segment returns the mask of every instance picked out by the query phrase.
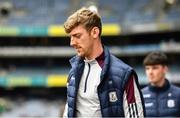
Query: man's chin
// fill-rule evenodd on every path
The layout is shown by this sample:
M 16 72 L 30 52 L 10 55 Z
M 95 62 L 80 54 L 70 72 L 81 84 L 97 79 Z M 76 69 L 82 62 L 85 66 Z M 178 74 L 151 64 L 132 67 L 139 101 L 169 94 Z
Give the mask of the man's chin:
M 78 56 L 83 58 L 86 57 L 82 54 L 80 53 L 77 53 Z

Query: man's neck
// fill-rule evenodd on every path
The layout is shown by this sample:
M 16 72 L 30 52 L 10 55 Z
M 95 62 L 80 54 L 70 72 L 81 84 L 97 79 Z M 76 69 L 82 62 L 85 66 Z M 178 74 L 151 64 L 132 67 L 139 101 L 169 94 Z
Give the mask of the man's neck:
M 159 83 L 152 84 L 152 86 L 161 87 L 165 84 L 165 78 L 163 78 L 162 81 L 158 82 Z
M 90 60 L 94 59 L 101 55 L 103 52 L 103 47 L 101 43 L 97 44 L 92 47 L 92 52 L 90 56 L 89 57 L 85 57 L 85 59 Z

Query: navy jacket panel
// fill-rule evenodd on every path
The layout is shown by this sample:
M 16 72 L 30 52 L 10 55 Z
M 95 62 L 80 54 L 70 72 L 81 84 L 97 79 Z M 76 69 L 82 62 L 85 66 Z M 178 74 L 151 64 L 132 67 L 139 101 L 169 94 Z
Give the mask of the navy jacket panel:
M 156 116 L 163 117 L 179 117 L 180 115 L 180 88 L 177 87 L 177 86 L 170 84 L 168 80 L 166 79 L 165 85 L 162 87 L 161 88 L 152 86 L 150 85 L 146 87 L 142 90 L 144 99 L 145 100 L 146 114 L 149 117 L 158 117 Z
M 125 85 L 132 74 L 136 75 L 136 74 L 132 68 L 114 56 L 109 53 L 108 49 L 104 46 L 104 57 L 105 57 L 104 61 L 104 65 L 102 69 L 100 79 L 101 77 L 101 81 L 97 89 L 99 100 L 100 101 L 101 113 L 103 117 L 108 117 L 119 116 L 123 117 L 124 116 L 123 105 L 123 96 Z M 68 82 L 69 83 L 67 92 L 68 92 L 67 96 L 68 108 L 68 117 L 74 117 L 77 115 L 75 114 L 76 108 L 76 101 L 79 84 L 83 71 L 84 67 L 84 63 L 83 59 L 77 56 L 74 56 L 70 61 L 72 67 L 69 73 Z M 117 101 L 113 102 L 110 102 L 109 97 L 109 93 L 111 92 L 115 92 L 117 96 Z M 135 76 L 137 81 L 137 76 Z

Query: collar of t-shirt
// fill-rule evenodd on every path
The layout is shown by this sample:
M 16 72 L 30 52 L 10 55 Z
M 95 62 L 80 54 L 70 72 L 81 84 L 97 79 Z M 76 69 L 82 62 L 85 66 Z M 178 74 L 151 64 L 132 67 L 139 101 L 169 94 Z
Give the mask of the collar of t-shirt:
M 104 56 L 105 58 L 104 54 L 104 50 L 99 56 L 94 59 L 88 60 L 89 59 L 84 59 L 84 62 L 91 63 L 95 63 L 97 61 L 100 67 L 103 68 L 104 64 L 104 58 L 105 60 Z

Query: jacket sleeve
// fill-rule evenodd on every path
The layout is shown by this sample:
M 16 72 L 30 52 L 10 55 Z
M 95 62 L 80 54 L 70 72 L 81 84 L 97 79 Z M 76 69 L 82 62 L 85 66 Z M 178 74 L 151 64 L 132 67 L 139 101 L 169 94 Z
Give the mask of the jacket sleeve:
M 68 102 L 66 100 L 65 108 L 63 114 L 63 118 L 68 118 Z M 68 78 L 66 86 L 68 90 L 69 80 L 69 75 Z
M 142 117 L 140 118 L 144 117 L 145 114 L 143 101 L 141 90 L 140 92 L 138 81 L 136 81 L 137 77 L 136 79 L 135 75 L 131 75 L 129 79 L 125 85 L 125 88 L 123 98 L 123 105 L 124 113 L 125 117 Z
M 63 118 L 67 118 L 68 117 L 67 113 L 68 115 L 68 106 L 67 101 L 65 107 L 63 114 Z

